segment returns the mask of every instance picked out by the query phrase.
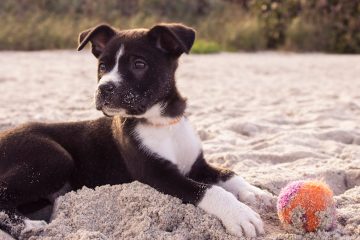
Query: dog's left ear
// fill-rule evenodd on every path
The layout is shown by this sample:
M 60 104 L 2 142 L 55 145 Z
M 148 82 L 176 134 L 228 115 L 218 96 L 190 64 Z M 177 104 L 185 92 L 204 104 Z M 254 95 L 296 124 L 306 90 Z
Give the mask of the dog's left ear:
M 148 35 L 153 42 L 155 43 L 158 48 L 165 52 L 175 56 L 179 56 L 183 53 L 189 53 L 194 42 L 195 38 L 195 30 L 191 28 L 181 24 L 160 24 L 156 25 L 149 30 Z
M 106 24 L 102 24 L 90 29 L 88 29 L 80 33 L 79 35 L 78 42 L 79 40 L 79 45 L 77 49 L 78 51 L 82 50 L 89 41 L 91 42 L 92 52 L 97 59 L 102 52 L 109 40 L 117 34 L 116 30 L 110 26 Z

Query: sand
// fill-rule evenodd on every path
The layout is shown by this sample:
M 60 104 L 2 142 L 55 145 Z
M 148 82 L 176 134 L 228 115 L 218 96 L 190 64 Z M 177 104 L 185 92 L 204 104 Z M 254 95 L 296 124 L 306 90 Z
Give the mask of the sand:
M 286 233 L 277 219 L 275 211 L 266 212 L 257 208 L 265 223 L 266 235 L 258 239 L 359 239 L 360 233 L 360 67 L 360 55 L 300 54 L 270 53 L 240 54 L 223 53 L 214 55 L 197 55 L 185 56 L 181 61 L 177 77 L 178 86 L 183 94 L 188 97 L 188 116 L 201 136 L 206 157 L 211 164 L 232 169 L 252 183 L 277 195 L 289 181 L 304 179 L 321 179 L 330 185 L 334 192 L 338 211 L 338 222 L 336 230 L 331 232 L 300 235 Z M 222 226 L 218 219 L 191 205 L 184 205 L 177 199 L 160 193 L 145 185 L 136 182 L 117 186 L 102 186 L 94 190 L 86 188 L 68 194 L 58 199 L 54 220 L 46 227 L 33 232 L 31 239 L 233 239 Z M 45 121 L 50 122 L 92 119 L 102 115 L 94 109 L 93 94 L 96 84 L 96 60 L 89 52 L 61 51 L 44 51 L 40 52 L 0 52 L 0 131 L 28 121 Z

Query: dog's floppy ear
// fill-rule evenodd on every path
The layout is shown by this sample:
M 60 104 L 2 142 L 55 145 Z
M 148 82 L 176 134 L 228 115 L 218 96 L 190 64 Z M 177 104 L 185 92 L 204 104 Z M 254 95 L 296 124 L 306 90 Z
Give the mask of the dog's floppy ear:
M 181 24 L 171 23 L 173 24 L 159 24 L 152 27 L 149 31 L 148 35 L 155 44 L 159 48 L 163 51 L 173 55 L 178 56 L 185 52 L 185 53 L 189 53 L 194 42 L 195 38 L 195 30 L 191 28 Z
M 114 29 L 110 26 L 106 24 L 102 24 L 90 29 L 88 29 L 80 33 L 79 36 L 78 40 L 79 44 L 77 49 L 78 51 L 82 50 L 89 41 L 91 42 L 92 52 L 93 53 L 95 57 L 99 57 L 109 40 L 117 34 L 116 30 Z

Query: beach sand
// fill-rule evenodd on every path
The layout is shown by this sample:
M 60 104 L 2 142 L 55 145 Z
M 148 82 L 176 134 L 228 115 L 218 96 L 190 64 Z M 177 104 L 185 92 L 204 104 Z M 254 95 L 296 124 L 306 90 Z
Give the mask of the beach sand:
M 349 55 L 273 53 L 250 53 L 183 56 L 177 75 L 177 83 L 182 94 L 188 98 L 187 114 L 201 137 L 206 158 L 211 164 L 232 169 L 251 183 L 276 195 L 289 181 L 307 179 L 319 179 L 324 181 L 333 189 L 337 206 L 337 227 L 335 231 L 300 235 L 288 233 L 282 228 L 275 211 L 254 210 L 259 212 L 264 221 L 266 234 L 257 239 L 360 239 L 360 56 Z M 180 200 L 160 193 L 149 187 L 138 182 L 129 184 L 99 187 L 94 190 L 86 188 L 66 194 L 58 199 L 53 221 L 46 227 L 32 232 L 29 239 L 79 239 L 83 240 L 108 239 L 236 239 L 227 233 L 218 219 L 191 205 L 182 204 Z M 38 52 L 0 52 L 0 131 L 30 121 L 40 121 L 51 122 L 93 119 L 102 115 L 94 108 L 93 96 L 96 85 L 96 60 L 89 52 L 61 51 L 42 51 Z

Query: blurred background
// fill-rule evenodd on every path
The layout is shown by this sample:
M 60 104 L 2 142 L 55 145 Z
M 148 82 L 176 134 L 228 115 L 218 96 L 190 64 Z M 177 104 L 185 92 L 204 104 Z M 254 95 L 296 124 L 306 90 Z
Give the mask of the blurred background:
M 271 50 L 298 51 L 302 52 L 315 51 L 337 53 L 360 53 L 360 1 L 354 0 L 220 0 L 110 0 L 103 1 L 87 0 L 0 0 L 0 50 L 30 50 L 53 49 L 66 49 L 75 48 L 77 36 L 80 31 L 103 22 L 109 23 L 120 29 L 139 27 L 150 27 L 157 22 L 182 22 L 195 28 L 199 34 L 193 49 L 194 53 L 209 53 L 221 51 L 248 51 Z

